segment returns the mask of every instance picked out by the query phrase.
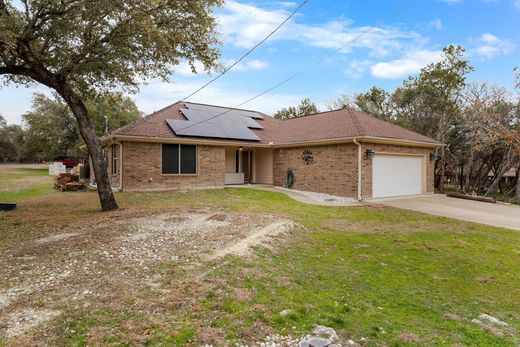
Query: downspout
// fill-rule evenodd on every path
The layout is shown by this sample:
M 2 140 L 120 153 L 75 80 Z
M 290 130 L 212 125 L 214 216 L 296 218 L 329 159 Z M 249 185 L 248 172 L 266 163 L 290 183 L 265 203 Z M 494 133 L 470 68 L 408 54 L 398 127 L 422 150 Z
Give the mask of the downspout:
M 362 185 L 361 187 L 362 181 L 362 149 L 361 145 L 355 137 L 353 141 L 357 146 L 357 157 L 358 161 L 357 165 L 358 169 L 357 172 L 358 176 L 357 181 L 357 193 L 358 201 L 362 201 Z

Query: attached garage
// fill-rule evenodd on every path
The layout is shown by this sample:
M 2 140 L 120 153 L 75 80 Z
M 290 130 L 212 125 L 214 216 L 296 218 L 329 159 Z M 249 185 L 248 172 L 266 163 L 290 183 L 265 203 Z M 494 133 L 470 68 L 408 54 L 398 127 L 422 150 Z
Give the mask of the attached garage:
M 372 194 L 373 198 L 393 197 L 400 196 L 418 195 L 424 192 L 423 188 L 425 179 L 424 162 L 424 156 L 383 154 L 379 153 L 373 157 L 372 169 L 373 181 Z

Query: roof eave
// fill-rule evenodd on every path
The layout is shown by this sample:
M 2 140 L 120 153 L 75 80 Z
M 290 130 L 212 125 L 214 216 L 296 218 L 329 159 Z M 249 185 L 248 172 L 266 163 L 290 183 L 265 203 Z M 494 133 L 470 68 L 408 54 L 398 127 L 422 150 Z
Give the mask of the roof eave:
M 320 145 L 346 143 L 353 142 L 355 139 L 363 142 L 389 144 L 411 146 L 428 147 L 433 148 L 445 146 L 445 144 L 434 142 L 381 137 L 363 135 L 359 136 L 346 137 L 329 139 L 323 139 L 282 143 L 270 143 L 224 140 L 213 140 L 189 137 L 191 138 L 177 137 L 170 138 L 160 137 L 151 137 L 127 135 L 110 135 L 102 138 L 102 144 L 125 141 L 144 142 L 176 143 L 187 144 L 215 145 L 218 146 L 234 146 L 238 145 L 252 147 L 271 147 L 276 148 L 305 146 L 312 145 Z
M 391 144 L 411 146 L 430 147 L 432 148 L 445 146 L 445 144 L 434 142 L 401 139 L 381 137 L 363 135 L 361 136 L 355 136 L 338 138 L 328 139 L 320 139 L 316 140 L 302 141 L 283 143 L 276 143 L 272 146 L 276 148 L 291 147 L 296 147 L 308 145 L 320 145 L 333 144 L 353 142 L 355 139 L 359 141 L 365 142 L 376 143 Z
M 259 147 L 271 147 L 271 145 L 267 143 L 255 142 L 244 141 L 222 140 L 212 140 L 199 138 L 189 137 L 149 137 L 143 136 L 121 135 L 114 135 L 109 138 L 107 138 L 102 142 L 103 144 L 110 143 L 110 140 L 118 142 L 128 141 L 129 142 L 141 142 L 164 143 L 194 144 L 203 145 L 226 146 L 236 146 Z

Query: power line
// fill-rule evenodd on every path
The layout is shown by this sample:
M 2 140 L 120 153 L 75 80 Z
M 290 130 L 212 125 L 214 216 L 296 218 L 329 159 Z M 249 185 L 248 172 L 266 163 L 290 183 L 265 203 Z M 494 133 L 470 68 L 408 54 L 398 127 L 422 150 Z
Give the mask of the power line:
M 291 14 L 272 31 L 263 39 L 248 51 L 241 57 L 218 75 L 190 94 L 186 97 L 180 101 L 185 101 L 202 90 L 215 81 L 230 70 L 237 65 L 257 48 L 264 43 L 294 16 L 309 0 L 304 0 Z
M 178 128 L 176 132 L 187 129 L 202 123 L 216 118 L 221 116 L 246 104 L 268 93 L 295 78 L 319 65 L 331 57 L 335 55 L 343 50 L 348 46 L 367 34 L 374 30 L 375 30 L 376 26 L 372 26 L 352 39 L 347 42 L 341 47 L 318 60 L 301 70 L 295 73 L 284 80 L 265 90 L 258 94 L 235 106 L 230 108 L 223 112 L 204 120 L 200 121 L 179 129 Z M 397 16 L 416 0 L 408 0 L 389 16 L 375 23 L 381 23 L 389 19 L 393 18 Z

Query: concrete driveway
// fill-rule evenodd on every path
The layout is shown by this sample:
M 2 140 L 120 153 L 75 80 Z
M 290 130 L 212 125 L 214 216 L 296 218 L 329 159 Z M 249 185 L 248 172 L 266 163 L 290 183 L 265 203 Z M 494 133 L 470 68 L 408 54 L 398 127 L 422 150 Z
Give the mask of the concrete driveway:
M 376 203 L 394 207 L 422 212 L 435 215 L 453 218 L 494 226 L 508 228 L 520 231 L 520 206 L 514 205 L 495 204 L 447 197 L 444 195 L 431 195 L 427 196 L 372 200 Z

